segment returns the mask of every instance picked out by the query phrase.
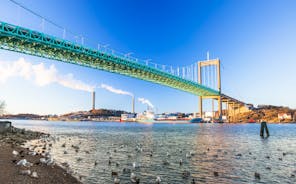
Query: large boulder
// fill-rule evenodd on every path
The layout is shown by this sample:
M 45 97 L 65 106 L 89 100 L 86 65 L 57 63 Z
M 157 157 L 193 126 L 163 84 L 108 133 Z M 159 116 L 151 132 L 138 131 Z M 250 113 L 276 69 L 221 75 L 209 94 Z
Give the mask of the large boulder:
M 0 121 L 0 133 L 4 133 L 5 132 L 10 131 L 11 127 L 11 122 L 9 121 Z

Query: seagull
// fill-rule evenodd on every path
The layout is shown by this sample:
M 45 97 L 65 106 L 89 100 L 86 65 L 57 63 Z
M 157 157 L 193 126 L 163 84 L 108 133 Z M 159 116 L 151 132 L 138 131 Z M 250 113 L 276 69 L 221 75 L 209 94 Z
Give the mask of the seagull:
M 186 158 L 191 158 L 191 154 L 186 153 Z
M 133 172 L 132 172 L 130 176 L 132 182 L 136 182 L 137 177 L 136 176 Z
M 160 184 L 161 180 L 160 176 L 157 176 L 156 179 L 156 184 Z
M 133 164 L 133 168 L 139 168 L 140 166 L 140 164 L 138 164 L 135 162 L 133 162 L 132 166 Z
M 116 178 L 114 180 L 114 184 L 120 184 L 120 179 Z

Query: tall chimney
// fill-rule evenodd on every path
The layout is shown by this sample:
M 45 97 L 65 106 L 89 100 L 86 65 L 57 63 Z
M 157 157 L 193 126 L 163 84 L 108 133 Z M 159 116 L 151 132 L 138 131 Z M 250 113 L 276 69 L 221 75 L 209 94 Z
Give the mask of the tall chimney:
M 95 91 L 93 91 L 92 94 L 92 110 L 95 110 Z
M 132 98 L 132 113 L 135 113 L 135 100 L 133 95 Z

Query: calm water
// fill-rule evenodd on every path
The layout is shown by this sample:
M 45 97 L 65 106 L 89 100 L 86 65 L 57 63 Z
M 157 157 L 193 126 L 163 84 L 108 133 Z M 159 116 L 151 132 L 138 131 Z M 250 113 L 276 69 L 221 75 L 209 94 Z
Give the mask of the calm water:
M 140 183 L 155 183 L 156 176 L 160 176 L 163 183 L 190 183 L 193 178 L 199 183 L 296 183 L 296 178 L 290 175 L 296 175 L 296 124 L 278 124 L 268 125 L 271 136 L 267 139 L 261 139 L 259 135 L 260 124 L 240 124 L 236 125 L 218 124 L 156 124 L 116 123 L 72 122 L 19 121 L 12 120 L 15 127 L 47 132 L 60 139 L 53 144 L 51 152 L 56 162 L 61 163 L 67 161 L 76 176 L 86 176 L 81 180 L 85 183 L 97 183 L 101 184 L 112 183 L 115 179 L 111 177 L 111 171 L 117 171 L 122 183 L 130 183 L 130 173 L 123 173 L 123 168 L 128 168 L 140 178 Z M 254 179 L 254 171 L 261 174 L 261 180 Z M 181 176 L 184 171 L 189 171 L 190 175 L 187 179 Z M 70 145 L 80 146 L 78 153 Z M 194 153 L 190 159 L 185 156 L 190 152 Z M 218 171 L 219 176 L 214 176 L 213 171 Z M 134 162 L 141 167 L 133 168 Z M 111 156 L 111 165 L 107 162 Z M 181 158 L 183 165 L 179 164 Z M 95 167 L 94 161 L 98 163 Z M 65 142 L 66 146 L 62 147 Z M 153 152 L 152 157 L 149 155 Z

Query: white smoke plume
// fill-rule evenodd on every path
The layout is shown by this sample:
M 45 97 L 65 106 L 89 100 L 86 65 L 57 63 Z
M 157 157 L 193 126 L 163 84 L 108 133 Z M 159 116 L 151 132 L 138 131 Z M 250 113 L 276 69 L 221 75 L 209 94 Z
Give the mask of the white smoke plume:
M 9 78 L 14 77 L 21 77 L 27 80 L 33 80 L 36 85 L 40 86 L 44 86 L 53 83 L 57 83 L 65 87 L 71 88 L 72 89 L 86 91 L 90 92 L 94 91 L 94 87 L 74 78 L 73 74 L 70 74 L 70 73 L 66 75 L 60 74 L 53 64 L 48 68 L 45 67 L 43 63 L 37 64 L 33 64 L 29 62 L 25 61 L 25 59 L 24 58 L 20 58 L 16 61 L 12 62 L 6 62 L 0 61 L 0 83 L 5 83 Z
M 100 87 L 114 93 L 124 95 L 133 96 L 133 94 L 129 92 L 121 90 L 122 89 L 116 89 L 111 86 L 105 84 L 101 84 L 101 86 Z
M 154 108 L 153 104 L 147 99 L 142 98 L 138 98 L 138 101 L 142 103 L 142 104 L 146 104 L 147 105 L 151 108 Z

